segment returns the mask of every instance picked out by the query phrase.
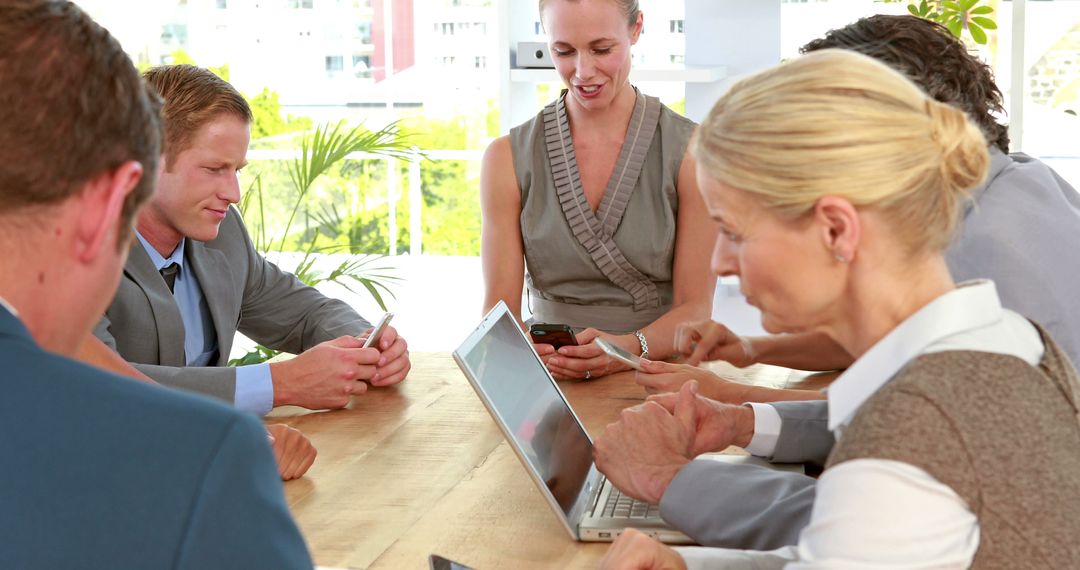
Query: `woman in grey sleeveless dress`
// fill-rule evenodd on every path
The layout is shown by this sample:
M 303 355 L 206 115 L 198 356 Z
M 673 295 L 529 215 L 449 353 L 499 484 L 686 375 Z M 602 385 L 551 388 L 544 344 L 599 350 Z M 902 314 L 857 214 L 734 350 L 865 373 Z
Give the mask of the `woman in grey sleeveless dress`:
M 494 142 L 485 153 L 481 182 L 483 213 L 482 255 L 486 287 L 485 312 L 502 300 L 521 319 L 521 286 L 526 285 L 533 322 L 563 323 L 579 329 L 579 346 L 555 350 L 546 344 L 537 347 L 556 378 L 587 378 L 626 369 L 603 354 L 591 341 L 601 335 L 633 353 L 660 360 L 674 352 L 674 334 L 677 324 L 710 316 L 714 279 L 708 272 L 709 249 L 717 230 L 706 214 L 694 177 L 694 163 L 685 153 L 695 125 L 629 84 L 630 49 L 640 34 L 643 19 L 635 0 L 540 0 L 540 14 L 549 36 L 556 68 L 568 89 L 535 117 Z

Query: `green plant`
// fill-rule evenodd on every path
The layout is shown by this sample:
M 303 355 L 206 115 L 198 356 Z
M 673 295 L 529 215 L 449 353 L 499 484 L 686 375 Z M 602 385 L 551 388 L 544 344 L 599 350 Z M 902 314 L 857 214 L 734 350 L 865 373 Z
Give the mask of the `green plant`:
M 300 155 L 287 163 L 287 170 L 295 193 L 281 237 L 267 237 L 266 210 L 261 175 L 255 177 L 238 207 L 248 222 L 256 249 L 264 253 L 284 254 L 296 215 L 308 207 L 307 202 L 316 181 L 352 153 L 366 153 L 409 160 L 421 154 L 411 147 L 409 137 L 400 132 L 395 122 L 377 131 L 371 131 L 361 126 L 346 127 L 344 122 L 320 125 L 300 139 Z M 336 283 L 355 294 L 360 286 L 370 294 L 382 309 L 386 310 L 384 295 L 394 296 L 390 286 L 400 281 L 383 262 L 386 256 L 358 254 L 348 244 L 318 247 L 320 232 L 315 230 L 293 272 L 301 282 L 311 286 L 326 282 Z M 278 351 L 260 345 L 243 356 L 230 361 L 230 365 L 242 365 L 263 362 L 277 355 Z M 327 273 L 315 267 L 318 254 L 347 253 L 347 257 Z
M 940 23 L 950 30 L 955 37 L 962 38 L 965 29 L 975 43 L 980 44 L 986 44 L 988 40 L 986 30 L 997 30 L 996 22 L 991 15 L 994 11 L 993 7 L 986 4 L 984 0 L 908 0 L 907 9 L 912 15 Z M 877 0 L 886 3 L 897 3 L 905 0 Z

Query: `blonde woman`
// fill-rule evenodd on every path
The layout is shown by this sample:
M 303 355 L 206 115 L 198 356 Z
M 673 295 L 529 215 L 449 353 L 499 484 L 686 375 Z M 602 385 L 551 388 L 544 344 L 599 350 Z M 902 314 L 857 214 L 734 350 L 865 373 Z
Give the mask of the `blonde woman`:
M 857 359 L 829 390 L 829 426 L 839 438 L 817 486 L 812 516 L 796 547 L 769 554 L 772 563 L 788 562 L 791 568 L 852 568 L 1080 567 L 1080 518 L 1075 515 L 1080 499 L 1080 430 L 1077 374 L 1062 351 L 1041 327 L 1001 307 L 992 281 L 953 283 L 943 257 L 967 190 L 982 182 L 989 162 L 984 137 L 960 110 L 931 100 L 904 77 L 877 61 L 850 51 L 824 50 L 768 70 L 737 85 L 710 111 L 693 146 L 705 202 L 722 229 L 713 256 L 713 268 L 719 275 L 738 275 L 748 300 L 762 310 L 764 327 L 772 333 L 822 331 Z M 673 439 L 693 448 L 702 412 L 690 381 L 675 398 L 649 402 L 611 427 L 596 444 L 600 469 L 621 453 L 649 454 L 649 446 L 627 451 L 634 433 L 647 433 L 649 440 Z M 629 532 L 612 547 L 605 567 L 666 568 L 745 562 L 750 553 L 705 549 L 673 550 Z M 633 471 L 608 471 L 616 485 L 636 492 L 649 489 Z M 688 459 L 650 458 L 648 463 L 685 465 Z
M 519 319 L 523 284 L 528 287 L 532 322 L 565 324 L 576 329 L 579 346 L 555 347 L 539 343 L 536 348 L 554 375 L 561 379 L 588 379 L 628 368 L 607 357 L 591 340 L 603 336 L 630 352 L 661 360 L 674 353 L 675 327 L 679 322 L 709 318 L 715 281 L 707 270 L 708 247 L 717 230 L 709 220 L 695 183 L 693 161 L 684 155 L 695 125 L 629 84 L 632 45 L 637 42 L 644 22 L 637 0 L 539 0 L 539 9 L 556 69 L 567 89 L 535 117 L 491 144 L 483 159 L 481 186 L 483 220 L 482 257 L 485 285 L 485 312 L 502 300 Z

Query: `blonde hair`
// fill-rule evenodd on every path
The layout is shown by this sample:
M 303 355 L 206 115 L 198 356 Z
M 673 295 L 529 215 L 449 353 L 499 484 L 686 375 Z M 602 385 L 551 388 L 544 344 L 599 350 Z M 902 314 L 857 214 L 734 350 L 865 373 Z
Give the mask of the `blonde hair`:
M 717 102 L 699 128 L 691 149 L 697 161 L 709 176 L 728 186 L 748 192 L 783 217 L 792 219 L 808 214 L 823 195 L 844 197 L 857 207 L 875 208 L 883 212 L 910 253 L 942 250 L 949 244 L 966 191 L 984 181 L 989 161 L 986 140 L 978 128 L 959 110 L 929 98 L 905 77 L 880 62 L 855 52 L 829 49 L 805 55 L 738 82 Z

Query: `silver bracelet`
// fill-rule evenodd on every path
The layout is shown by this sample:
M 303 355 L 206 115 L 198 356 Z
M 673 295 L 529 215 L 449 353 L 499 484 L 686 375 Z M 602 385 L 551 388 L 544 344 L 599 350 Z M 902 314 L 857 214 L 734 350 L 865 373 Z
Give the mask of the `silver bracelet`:
M 641 349 L 640 358 L 648 358 L 649 347 L 644 333 L 640 330 L 633 332 L 639 341 Z

